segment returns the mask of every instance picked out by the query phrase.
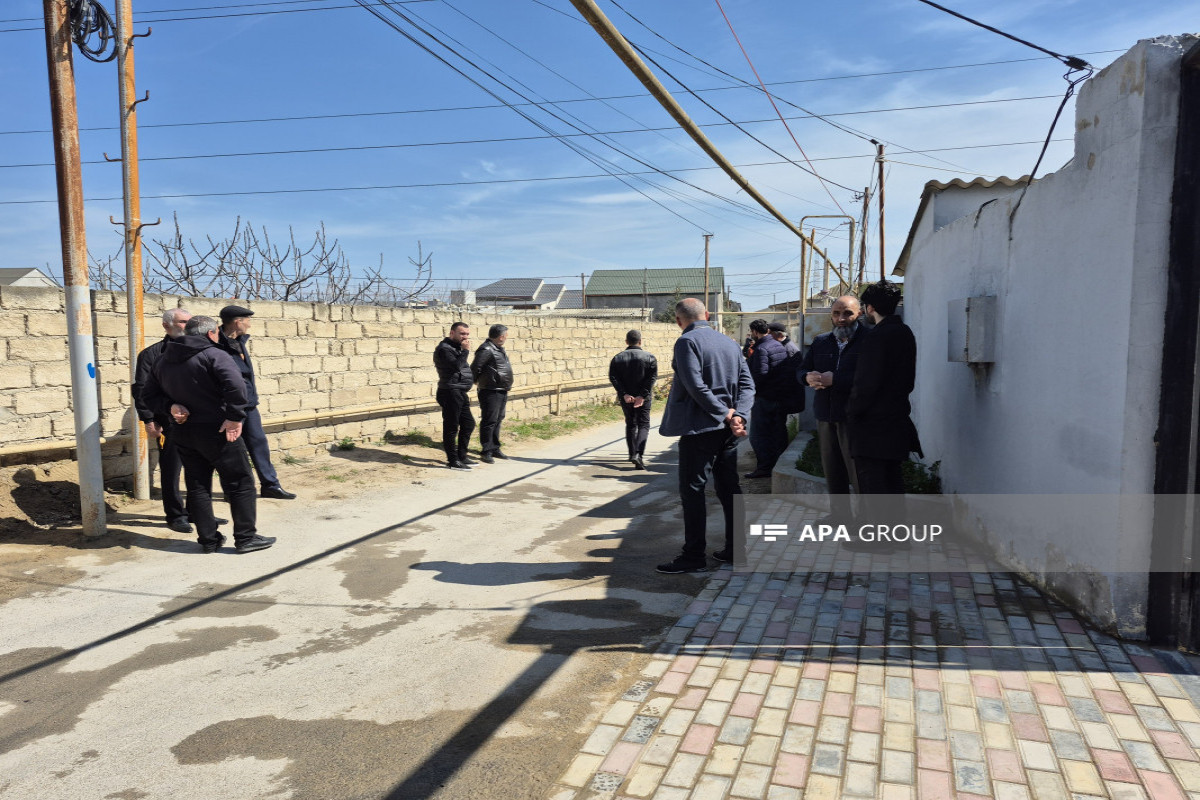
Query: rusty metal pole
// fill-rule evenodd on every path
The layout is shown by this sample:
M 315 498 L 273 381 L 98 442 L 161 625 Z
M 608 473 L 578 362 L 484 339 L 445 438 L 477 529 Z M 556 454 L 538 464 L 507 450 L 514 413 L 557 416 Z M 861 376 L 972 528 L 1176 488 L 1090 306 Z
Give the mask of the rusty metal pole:
M 96 379 L 95 348 L 89 285 L 75 87 L 67 0 L 43 0 L 61 239 L 72 388 L 71 395 L 74 417 L 83 533 L 90 537 L 106 534 L 106 520 Z
M 878 177 L 879 181 L 879 193 L 878 197 L 879 219 L 880 273 L 882 281 L 886 279 L 885 272 L 886 268 L 885 259 L 885 203 L 884 180 L 884 144 L 877 144 Z
M 806 296 L 807 294 L 806 289 L 808 276 L 806 264 L 808 244 L 807 239 L 801 239 L 800 262 L 800 267 L 799 306 L 801 318 L 801 323 L 803 326 L 803 319 L 807 309 Z
M 869 216 L 869 208 L 870 196 L 869 187 L 865 187 L 863 195 L 863 204 L 861 233 L 859 263 L 859 273 L 857 279 L 857 283 L 861 285 L 864 279 L 867 241 L 867 227 Z
M 143 281 L 141 249 L 140 193 L 134 67 L 134 51 L 131 0 L 116 0 L 117 47 L 123 183 L 129 362 L 130 382 L 136 382 L 136 357 L 145 346 L 144 334 Z M 150 484 L 147 434 L 133 413 L 131 434 L 134 498 L 150 499 Z
M 581 279 L 581 305 L 582 309 L 587 309 L 587 301 L 585 277 L 585 273 L 581 273 L 580 277 Z
M 713 234 L 707 233 L 703 235 L 705 241 L 704 248 L 704 307 L 707 312 L 709 309 L 709 246 Z

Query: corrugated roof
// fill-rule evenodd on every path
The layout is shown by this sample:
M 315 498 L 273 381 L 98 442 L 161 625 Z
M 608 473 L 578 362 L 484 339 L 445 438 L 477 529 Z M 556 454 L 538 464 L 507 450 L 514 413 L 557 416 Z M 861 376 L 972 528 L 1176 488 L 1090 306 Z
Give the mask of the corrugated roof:
M 539 278 L 515 278 L 499 280 L 475 290 L 477 300 L 507 299 L 522 300 L 532 300 L 535 295 L 543 284 L 543 280 Z
M 951 189 L 990 188 L 1000 186 L 1011 188 L 1028 184 L 1030 179 L 1028 174 L 1015 179 L 1002 176 L 992 179 L 980 177 L 967 181 L 956 178 L 948 182 L 933 180 L 927 182 L 924 187 L 919 206 L 915 214 L 904 246 L 893 270 L 893 275 L 904 276 L 917 229 L 932 198 L 940 192 Z
M 639 295 L 644 293 L 658 295 L 679 293 L 683 295 L 704 294 L 704 268 L 662 269 L 627 269 L 595 270 L 587 282 L 586 291 L 589 296 Z M 722 267 L 709 268 L 709 292 L 714 293 L 722 291 L 724 286 L 724 273 Z
M 532 301 L 539 303 L 548 303 L 557 301 L 565 288 L 565 284 L 544 284 L 538 291 Z
M 582 290 L 576 289 L 564 291 L 557 304 L 557 309 L 582 309 Z

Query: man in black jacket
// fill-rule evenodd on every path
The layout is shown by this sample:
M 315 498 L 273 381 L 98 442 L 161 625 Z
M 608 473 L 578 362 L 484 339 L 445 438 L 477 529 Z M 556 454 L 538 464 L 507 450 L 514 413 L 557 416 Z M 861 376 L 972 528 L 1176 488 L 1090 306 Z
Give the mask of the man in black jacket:
M 484 463 L 493 464 L 495 458 L 508 459 L 507 455 L 502 452 L 500 442 L 500 425 L 504 418 L 508 392 L 513 383 L 513 371 L 504 347 L 507 337 L 507 326 L 496 324 L 490 327 L 488 337 L 476 351 L 471 370 L 476 383 L 481 414 L 480 427 L 481 459 Z
M 860 323 L 861 307 L 857 297 L 846 295 L 835 300 L 831 308 L 832 331 L 816 337 L 805 354 L 798 377 L 814 390 L 814 413 L 817 419 L 820 454 L 830 500 L 830 515 L 820 522 L 827 523 L 849 524 L 851 513 L 849 494 L 851 486 L 859 493 L 858 479 L 851 456 L 849 432 L 846 422 L 846 405 L 853 387 L 859 348 L 868 332 L 866 326 Z
M 860 298 L 865 312 L 876 324 L 862 342 L 847 410 L 852 456 L 863 495 L 889 495 L 902 501 L 904 489 L 901 464 L 911 452 L 922 453 L 917 431 L 909 416 L 911 410 L 909 395 L 915 386 L 916 344 L 912 331 L 894 312 L 901 298 L 901 286 L 885 280 L 869 285 Z M 896 524 L 903 520 L 871 520 Z M 902 509 L 902 505 L 894 503 L 889 507 Z
M 629 459 L 638 470 L 644 470 L 644 451 L 648 439 L 653 388 L 657 377 L 657 362 L 656 357 L 641 348 L 642 336 L 637 329 L 626 332 L 627 348 L 613 357 L 610 363 L 609 378 L 617 394 L 625 419 L 625 428 Z
M 163 339 L 143 349 L 137 356 L 134 382 L 132 386 L 132 396 L 137 417 L 144 424 L 148 438 L 157 445 L 161 496 L 168 527 L 177 532 L 190 533 L 193 529 L 188 517 L 179 488 L 179 480 L 182 467 L 174 441 L 170 436 L 170 416 L 166 414 L 155 414 L 145 402 L 143 395 L 144 387 L 167 342 L 183 337 L 186 324 L 192 316 L 186 309 L 174 308 L 164 312 L 162 320 L 165 335 Z
M 470 410 L 469 389 L 474 385 L 474 376 L 468 362 L 470 329 L 467 323 L 459 321 L 452 324 L 449 335 L 436 346 L 433 356 L 433 361 L 438 374 L 436 399 L 442 410 L 443 426 L 443 445 L 450 469 L 469 470 L 471 464 L 477 463 L 467 457 L 467 449 L 471 435 L 475 428 L 475 420 Z
M 215 469 L 232 512 L 236 552 L 245 553 L 269 548 L 276 539 L 256 534 L 256 503 L 254 479 L 241 436 L 247 408 L 244 379 L 231 357 L 215 345 L 220 334 L 215 320 L 199 315 L 188 320 L 184 336 L 166 343 L 162 356 L 146 381 L 143 394 L 146 404 L 155 413 L 171 417 L 173 436 L 184 468 L 188 514 L 196 526 L 199 543 L 206 554 L 216 552 L 226 540 L 218 531 L 212 508 L 212 474 Z
M 776 462 L 787 446 L 787 413 L 783 407 L 778 374 L 772 374 L 787 357 L 783 345 L 770 335 L 768 323 L 761 318 L 750 322 L 750 331 L 756 342 L 747 364 L 755 384 L 755 399 L 751 415 L 749 438 L 757 460 L 757 467 L 751 472 L 745 473 L 744 477 L 751 479 L 770 477 Z
M 218 346 L 232 356 L 245 381 L 248 401 L 247 413 L 243 434 L 245 445 L 260 480 L 262 497 L 277 499 L 294 499 L 297 495 L 283 489 L 271 461 L 269 443 L 262 425 L 261 415 L 258 409 L 259 399 L 255 382 L 255 374 L 248 347 L 250 318 L 255 312 L 243 307 L 231 305 L 221 309 L 220 314 L 222 324 L 218 340 Z

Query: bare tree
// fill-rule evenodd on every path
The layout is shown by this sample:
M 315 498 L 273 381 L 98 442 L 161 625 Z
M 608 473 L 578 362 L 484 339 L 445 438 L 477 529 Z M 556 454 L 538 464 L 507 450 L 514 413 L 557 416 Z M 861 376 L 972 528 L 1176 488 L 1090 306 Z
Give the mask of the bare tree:
M 404 304 L 428 292 L 432 286 L 432 254 L 426 256 L 419 241 L 417 259 L 408 258 L 416 273 L 408 282 L 385 276 L 382 254 L 378 266 L 367 268 L 359 275 L 354 275 L 348 258 L 336 238 L 330 242 L 323 221 L 309 244 L 301 244 L 290 226 L 285 242 L 273 241 L 265 227 L 259 230 L 237 218 L 232 235 L 218 240 L 209 235 L 200 243 L 183 235 L 176 214 L 173 234 L 164 239 L 155 239 L 143 245 L 150 263 L 143 280 L 146 292 L 204 297 L 235 297 L 249 299 L 392 306 Z M 114 255 L 101 257 L 90 254 L 90 279 L 97 288 L 124 290 L 124 270 L 113 267 L 123 254 L 123 242 Z

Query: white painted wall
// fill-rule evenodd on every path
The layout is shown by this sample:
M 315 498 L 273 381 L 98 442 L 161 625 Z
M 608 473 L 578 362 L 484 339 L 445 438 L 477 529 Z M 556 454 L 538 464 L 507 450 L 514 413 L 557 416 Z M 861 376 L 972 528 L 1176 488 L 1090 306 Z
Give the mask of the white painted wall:
M 1035 182 L 1025 196 L 1009 235 L 1009 215 L 1019 192 L 1007 187 L 948 189 L 933 199 L 917 227 L 906 271 L 907 320 L 918 337 L 919 358 L 914 413 L 928 460 L 941 460 L 946 491 L 961 494 L 1147 494 L 1152 492 L 1170 214 L 1181 54 L 1197 40 L 1189 36 L 1144 40 L 1082 87 L 1077 101 L 1075 157 L 1060 170 Z M 979 518 L 984 534 L 1000 556 L 1100 621 L 1130 636 L 1143 635 L 1148 577 L 1137 569 L 1149 561 L 1151 520 L 1145 506 L 1129 503 L 1119 535 L 1097 538 L 1085 512 L 1048 536 L 1043 520 L 1011 508 L 1005 520 Z M 947 301 L 977 295 L 997 295 L 997 363 L 985 369 L 947 361 Z M 1115 573 L 1104 565 L 1133 566 L 1131 572 Z

